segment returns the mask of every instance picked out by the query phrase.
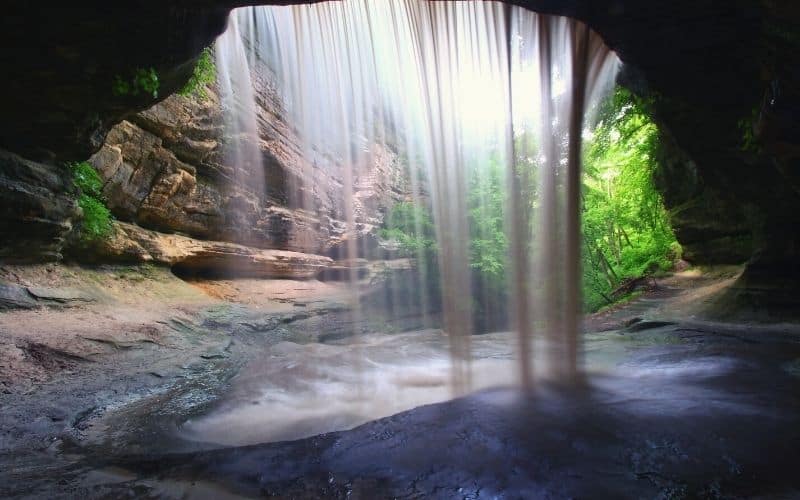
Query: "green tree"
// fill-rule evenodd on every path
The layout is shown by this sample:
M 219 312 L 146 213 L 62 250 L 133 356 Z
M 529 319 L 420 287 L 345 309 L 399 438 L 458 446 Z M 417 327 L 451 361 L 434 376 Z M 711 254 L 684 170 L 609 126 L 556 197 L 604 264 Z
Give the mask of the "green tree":
M 652 180 L 656 165 L 655 154 L 658 138 L 658 130 L 641 104 L 626 90 L 619 88 L 601 105 L 598 124 L 593 129 L 592 138 L 585 144 L 583 201 L 584 279 L 583 285 L 586 305 L 589 310 L 595 310 L 610 299 L 610 293 L 624 277 L 639 277 L 646 272 L 665 271 L 671 267 L 675 256 L 677 245 L 662 199 Z
M 613 301 L 612 292 L 625 277 L 640 277 L 643 273 L 669 270 L 679 250 L 662 199 L 653 182 L 658 131 L 643 106 L 627 91 L 618 88 L 600 107 L 598 121 L 584 147 L 583 225 L 583 291 L 585 307 L 589 312 Z M 508 305 L 509 240 L 505 225 L 509 198 L 505 167 L 496 154 L 483 163 L 467 165 L 467 212 L 470 237 L 469 248 L 477 331 L 501 327 L 507 319 L 503 317 Z M 426 254 L 431 262 L 435 261 L 436 243 L 429 209 L 409 203 L 398 203 L 387 214 L 381 236 L 398 242 L 411 257 Z M 530 230 L 532 217 L 539 203 L 536 183 L 538 154 L 533 134 L 520 134 L 516 140 L 515 179 L 521 189 L 519 209 L 526 212 L 513 220 Z M 526 241 L 535 238 L 535 234 L 523 233 Z M 529 244 L 525 251 L 530 253 L 534 247 Z
M 469 182 L 467 199 L 470 236 L 470 261 L 471 267 L 481 273 L 494 288 L 503 287 L 506 282 L 506 262 L 508 258 L 508 239 L 505 232 L 504 211 L 506 196 L 503 175 L 500 163 L 493 158 L 484 168 L 477 168 L 472 170 Z
M 496 156 L 492 156 L 485 164 L 474 165 L 469 170 L 467 191 L 468 225 L 470 237 L 469 248 L 470 265 L 472 269 L 473 307 L 474 314 L 473 327 L 476 332 L 484 332 L 506 327 L 509 290 L 507 277 L 509 244 L 505 223 L 507 196 L 505 167 Z

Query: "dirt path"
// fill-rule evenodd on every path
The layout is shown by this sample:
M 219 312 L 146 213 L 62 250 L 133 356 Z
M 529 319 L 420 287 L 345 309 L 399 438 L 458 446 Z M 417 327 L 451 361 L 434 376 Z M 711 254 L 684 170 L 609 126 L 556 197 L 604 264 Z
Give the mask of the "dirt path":
M 588 332 L 595 332 L 622 329 L 638 321 L 664 321 L 699 320 L 708 319 L 704 312 L 719 294 L 734 283 L 743 270 L 738 266 L 723 266 L 703 272 L 695 269 L 676 273 L 663 278 L 656 279 L 654 286 L 639 292 L 634 299 L 613 306 L 604 311 L 586 316 L 584 320 L 584 329 Z

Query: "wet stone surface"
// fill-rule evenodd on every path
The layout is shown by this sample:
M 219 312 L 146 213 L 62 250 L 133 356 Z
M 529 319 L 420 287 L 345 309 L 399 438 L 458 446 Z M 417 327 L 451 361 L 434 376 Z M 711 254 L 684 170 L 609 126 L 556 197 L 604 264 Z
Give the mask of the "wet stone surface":
M 41 489 L 28 491 L 66 496 L 113 497 L 124 494 L 200 498 L 276 496 L 290 498 L 714 498 L 766 496 L 791 497 L 800 493 L 795 471 L 800 459 L 800 379 L 791 368 L 800 358 L 800 337 L 795 327 L 763 327 L 683 322 L 635 331 L 628 330 L 586 334 L 588 380 L 578 388 L 543 381 L 527 395 L 514 388 L 488 388 L 464 398 L 419 407 L 345 430 L 297 440 L 233 447 L 187 439 L 186 419 L 214 414 L 227 403 L 191 400 L 201 391 L 197 384 L 246 393 L 253 382 L 234 377 L 221 380 L 207 372 L 207 380 L 122 408 L 103 419 L 108 428 L 95 428 L 98 440 L 70 451 L 80 455 L 62 485 L 39 478 Z M 280 424 L 274 412 L 281 404 L 292 409 L 290 400 L 263 409 L 262 419 L 249 421 L 252 428 Z M 499 333 L 478 351 L 495 360 L 504 347 Z M 310 374 L 294 373 L 296 385 L 331 379 L 323 368 Z M 413 332 L 422 343 L 432 332 Z M 313 433 L 323 423 L 311 423 L 305 432 Z M 438 348 L 434 341 L 425 351 L 428 356 Z M 247 442 L 246 433 L 228 439 Z M 235 425 L 228 421 L 229 434 L 237 434 Z M 256 433 L 250 441 L 270 437 Z M 319 367 L 320 358 L 306 360 Z M 346 418 L 337 425 L 350 426 Z M 329 417 L 342 410 L 334 407 Z
M 246 498 L 270 496 L 292 498 L 793 498 L 800 494 L 796 471 L 800 458 L 800 328 L 795 325 L 724 324 L 692 319 L 684 304 L 698 302 L 687 290 L 666 289 L 589 320 L 584 340 L 586 379 L 579 387 L 567 387 L 545 378 L 547 364 L 537 359 L 539 382 L 529 394 L 512 387 L 516 372 L 513 335 L 501 332 L 473 337 L 473 394 L 452 400 L 447 339 L 438 329 L 398 332 L 353 316 L 336 300 L 308 306 L 301 318 L 290 304 L 275 303 L 269 309 L 226 303 L 160 318 L 171 333 L 127 348 L 92 342 L 112 354 L 79 360 L 34 347 L 43 359 L 62 361 L 54 378 L 27 391 L 1 394 L 3 428 L 0 455 L 0 496 L 20 498 Z

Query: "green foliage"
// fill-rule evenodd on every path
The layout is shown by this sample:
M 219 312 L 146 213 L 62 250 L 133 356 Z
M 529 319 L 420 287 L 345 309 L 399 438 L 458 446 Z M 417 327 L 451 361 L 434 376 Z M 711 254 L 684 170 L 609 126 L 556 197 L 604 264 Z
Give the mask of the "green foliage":
M 107 237 L 112 233 L 112 217 L 110 212 L 103 202 L 102 193 L 102 181 L 97 172 L 91 164 L 85 161 L 71 164 L 70 167 L 73 173 L 73 183 L 79 191 L 78 204 L 82 210 L 83 216 L 79 230 L 81 240 L 86 243 Z
M 760 152 L 760 146 L 755 134 L 755 129 L 759 114 L 759 109 L 756 107 L 751 110 L 749 115 L 745 118 L 740 119 L 737 123 L 737 125 L 741 133 L 741 140 L 740 149 L 745 152 L 757 153 Z
M 148 68 L 137 68 L 127 79 L 117 74 L 112 84 L 112 91 L 115 96 L 137 96 L 142 93 L 150 94 L 154 98 L 158 98 L 158 91 L 160 84 L 157 72 L 153 67 Z
M 202 99 L 206 99 L 208 95 L 206 90 L 206 86 L 214 82 L 216 78 L 216 69 L 211 48 L 207 47 L 202 52 L 196 64 L 192 75 L 186 84 L 178 93 L 183 96 L 187 96 L 195 95 Z
M 505 192 L 500 162 L 493 160 L 483 168 L 473 168 L 469 183 L 467 199 L 470 235 L 470 259 L 471 267 L 476 270 L 486 279 L 482 280 L 496 288 L 502 287 L 506 281 L 506 271 L 505 266 L 508 256 L 508 241 L 504 225 L 504 216 Z
M 467 198 L 470 239 L 470 265 L 487 280 L 499 286 L 505 283 L 505 263 L 507 259 L 508 242 L 504 229 L 504 213 L 505 193 L 500 162 L 492 161 L 488 165 L 471 169 Z M 384 220 L 384 227 L 380 233 L 381 238 L 396 241 L 408 255 L 418 255 L 420 251 L 433 252 L 437 250 L 432 219 L 428 208 L 409 202 L 402 202 L 394 205 L 387 214 Z
M 411 202 L 400 202 L 391 207 L 384 220 L 384 226 L 380 232 L 381 238 L 397 242 L 401 248 L 407 255 L 418 256 L 435 250 L 434 226 L 429 211 L 424 207 L 416 205 Z
M 101 199 L 102 195 L 101 192 L 103 185 L 102 180 L 93 166 L 88 161 L 73 163 L 71 166 L 73 173 L 73 181 L 76 187 L 80 189 L 81 193 L 94 198 Z
M 600 119 L 585 150 L 584 169 L 583 210 L 584 267 L 583 286 L 586 307 L 592 311 L 609 302 L 611 292 L 621 279 L 670 269 L 674 260 L 679 257 L 680 247 L 674 237 L 660 193 L 656 189 L 652 179 L 655 164 L 655 150 L 658 139 L 658 131 L 643 108 L 628 91 L 619 88 L 600 109 Z
M 637 102 L 629 92 L 619 89 L 600 107 L 600 119 L 585 147 L 583 201 L 583 293 L 586 310 L 593 311 L 611 302 L 611 293 L 624 278 L 667 271 L 680 256 L 681 249 L 674 237 L 662 199 L 653 182 L 658 132 L 643 103 Z M 508 301 L 509 242 L 505 224 L 508 191 L 502 163 L 494 157 L 482 165 L 468 165 L 467 213 L 470 236 L 469 251 L 473 285 L 477 298 L 474 310 L 496 322 Z M 408 202 L 395 205 L 387 215 L 381 237 L 399 242 L 409 255 L 434 254 L 436 250 L 433 225 L 428 210 Z M 526 153 L 516 159 L 516 174 L 523 192 L 521 198 L 532 214 L 537 202 L 535 155 Z M 534 137 L 528 133 L 517 138 L 517 152 L 535 151 Z M 495 329 L 497 323 L 486 326 Z
M 475 315 L 473 319 L 476 331 L 489 331 L 500 326 L 505 319 L 508 292 L 506 273 L 508 243 L 504 228 L 504 212 L 505 194 L 502 164 L 494 159 L 483 165 L 472 165 L 469 169 L 467 200 L 467 215 L 470 238 L 469 253 L 472 286 L 475 292 L 475 301 L 472 305 Z M 432 218 L 428 208 L 404 201 L 393 206 L 385 218 L 380 237 L 398 242 L 408 255 L 416 257 L 424 262 L 431 289 L 437 289 L 438 257 L 438 247 L 436 243 Z
M 86 242 L 93 241 L 104 238 L 110 235 L 112 229 L 111 220 L 111 212 L 99 199 L 83 194 L 78 199 L 78 203 L 83 212 L 83 218 L 80 229 L 81 239 Z

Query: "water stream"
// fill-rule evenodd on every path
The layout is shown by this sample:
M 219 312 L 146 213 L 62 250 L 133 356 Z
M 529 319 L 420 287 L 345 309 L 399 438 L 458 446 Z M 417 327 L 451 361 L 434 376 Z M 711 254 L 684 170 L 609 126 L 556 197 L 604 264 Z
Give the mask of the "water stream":
M 248 52 L 244 43 L 236 16 L 232 16 L 227 29 L 218 39 L 215 46 L 217 78 L 225 123 L 225 132 L 229 139 L 225 154 L 229 163 L 235 166 L 233 170 L 236 185 L 247 186 L 258 196 L 263 197 L 265 189 L 265 174 L 262 156 L 259 146 L 259 131 L 256 116 L 256 106 L 255 95 L 251 79 L 251 66 L 248 60 Z

